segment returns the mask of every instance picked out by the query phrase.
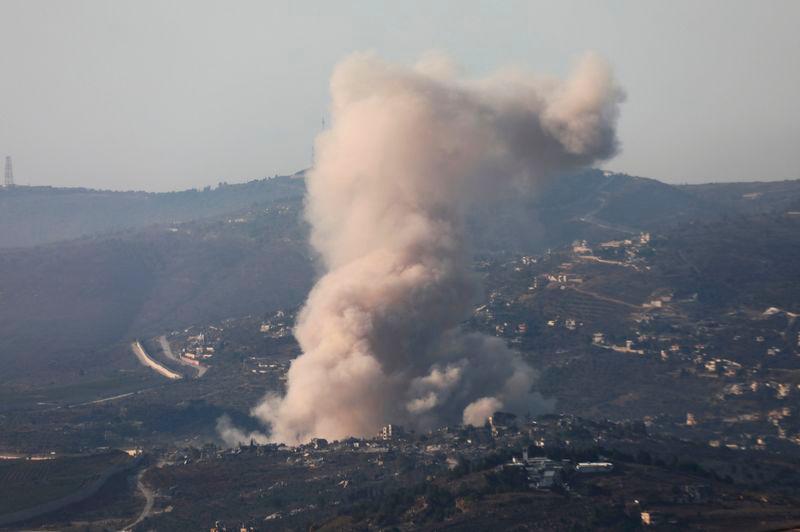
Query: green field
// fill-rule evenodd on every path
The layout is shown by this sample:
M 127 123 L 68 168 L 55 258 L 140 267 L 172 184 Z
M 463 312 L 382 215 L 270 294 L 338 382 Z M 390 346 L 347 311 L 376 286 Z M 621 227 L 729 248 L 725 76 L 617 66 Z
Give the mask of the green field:
M 103 473 L 116 466 L 127 463 L 134 459 L 119 450 L 107 453 L 85 456 L 58 458 L 50 460 L 14 460 L 0 461 L 0 515 L 19 511 L 69 495 L 97 480 Z
M 140 371 L 130 371 L 104 378 L 65 385 L 55 385 L 36 387 L 27 387 L 4 385 L 0 385 L 0 411 L 39 409 L 61 406 L 75 405 L 162 385 L 163 379 L 159 380 L 156 376 Z

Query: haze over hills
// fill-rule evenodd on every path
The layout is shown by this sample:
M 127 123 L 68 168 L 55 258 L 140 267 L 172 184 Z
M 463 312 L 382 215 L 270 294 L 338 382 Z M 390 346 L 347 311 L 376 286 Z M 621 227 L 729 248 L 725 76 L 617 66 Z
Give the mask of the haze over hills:
M 306 296 L 312 276 L 312 265 L 306 247 L 305 226 L 298 221 L 299 200 L 290 206 L 280 203 L 212 221 L 128 231 L 29 248 L 8 249 L 0 253 L 0 299 L 2 306 L 0 322 L 0 360 L 16 362 L 3 373 L 3 379 L 23 375 L 35 381 L 40 374 L 58 374 L 63 381 L 75 376 L 78 366 L 86 371 L 101 370 L 109 349 L 120 341 L 181 326 L 296 305 Z
M 511 197 L 498 209 L 476 214 L 474 224 L 477 231 L 487 231 L 479 247 L 502 248 L 508 234 L 506 224 L 525 223 L 533 231 L 519 240 L 524 246 L 560 245 L 576 235 L 591 233 L 589 224 L 599 231 L 609 230 L 620 232 L 666 227 L 691 218 L 708 218 L 727 212 L 766 212 L 781 208 L 791 209 L 800 206 L 800 184 L 799 180 L 740 183 L 714 183 L 703 185 L 670 185 L 656 180 L 597 170 L 589 170 L 577 174 L 563 176 L 544 188 L 533 198 L 515 201 Z M 279 176 L 237 184 L 222 184 L 218 187 L 161 193 L 91 190 L 82 188 L 28 187 L 0 188 L 0 248 L 32 246 L 159 224 L 181 223 L 232 214 L 262 203 L 281 201 L 300 206 L 305 190 L 302 171 L 290 176 Z
M 0 250 L 0 361 L 16 361 L 3 372 L 3 380 L 36 380 L 45 373 L 69 380 L 82 372 L 102 371 L 101 363 L 125 340 L 200 323 L 295 306 L 302 302 L 314 279 L 313 257 L 307 247 L 307 229 L 302 217 L 303 179 L 279 178 L 221 187 L 210 191 L 157 194 L 16 188 L 0 192 L 0 200 L 22 212 L 22 206 L 42 205 L 16 217 L 3 210 L 5 244 L 69 238 L 89 232 L 95 234 L 48 245 Z M 772 241 L 769 230 L 748 232 L 749 223 L 685 226 L 687 222 L 702 222 L 772 210 L 779 216 L 800 200 L 800 181 L 674 187 L 654 180 L 593 170 L 556 180 L 533 200 L 490 213 L 479 213 L 474 219 L 476 253 L 538 253 L 579 240 L 595 242 L 684 226 L 673 235 L 683 241 L 698 243 L 707 261 L 725 263 L 726 246 L 708 246 L 707 242 L 727 242 L 744 253 L 752 244 L 768 252 L 790 253 L 793 248 L 780 247 L 778 237 L 788 237 L 778 228 Z M 737 282 L 734 271 L 730 280 L 715 281 L 719 293 L 728 293 Z M 182 218 L 207 219 L 183 223 L 168 223 Z M 129 228 L 163 222 L 150 228 Z M 755 227 L 771 225 L 761 220 Z
M 220 184 L 217 188 L 194 189 L 177 192 L 161 193 L 104 191 L 80 188 L 18 187 L 0 189 L 0 226 L 4 229 L 0 234 L 0 248 L 37 245 L 113 231 L 140 227 L 160 223 L 175 223 L 207 218 L 242 209 L 261 202 L 283 199 L 300 200 L 303 194 L 302 180 L 278 176 L 236 185 Z
M 0 101 L 0 531 L 239 531 L 398 532 L 703 530 L 708 532 L 800 530 L 800 150 L 800 70 L 790 67 L 800 45 L 800 3 L 719 1 L 704 7 L 618 0 L 611 8 L 588 2 L 440 2 L 425 8 L 402 2 L 313 3 L 93 0 L 41 3 L 0 0 L 3 85 Z
M 424 434 L 422 446 L 392 437 L 354 449 L 346 442 L 313 443 L 286 453 L 269 446 L 246 445 L 224 452 L 214 445 L 246 442 L 262 428 L 248 414 L 265 393 L 284 390 L 287 371 L 300 349 L 291 335 L 295 314 L 318 274 L 303 215 L 303 181 L 278 179 L 247 184 L 261 200 L 211 217 L 103 232 L 48 244 L 0 249 L 0 419 L 8 430 L 0 432 L 0 451 L 15 453 L 83 453 L 110 448 L 181 448 L 166 454 L 166 466 L 147 468 L 145 484 L 159 490 L 158 510 L 139 528 L 196 529 L 219 518 L 263 521 L 266 514 L 284 524 L 333 517 L 331 512 L 370 522 L 386 518 L 385 500 L 408 511 L 389 513 L 434 529 L 445 517 L 435 514 L 408 517 L 419 497 L 455 521 L 490 522 L 502 514 L 510 525 L 551 518 L 554 531 L 571 522 L 639 522 L 612 499 L 619 496 L 670 512 L 683 507 L 682 524 L 703 523 L 703 512 L 674 493 L 683 486 L 712 486 L 707 502 L 719 511 L 731 500 L 756 500 L 745 514 L 725 517 L 732 522 L 789 521 L 799 480 L 791 468 L 800 454 L 800 421 L 793 411 L 800 383 L 800 298 L 797 265 L 800 261 L 800 181 L 678 187 L 642 178 L 591 170 L 554 181 L 531 200 L 507 202 L 502 209 L 474 213 L 470 222 L 475 242 L 473 263 L 485 290 L 464 327 L 507 342 L 541 374 L 536 385 L 558 415 L 542 416 L 516 430 L 443 429 Z M 494 469 L 519 447 L 559 460 L 612 460 L 614 474 L 565 477 L 575 495 L 533 490 Z M 134 490 L 117 486 L 89 507 L 111 514 L 133 512 L 119 507 L 137 500 Z M 161 364 L 185 377 L 172 381 L 140 364 L 130 349 L 135 338 Z M 213 349 L 204 377 L 169 356 L 165 344 L 178 354 Z M 288 490 L 307 513 L 291 514 L 282 496 Z M 86 511 L 78 507 L 44 519 L 67 522 Z M 415 492 L 429 473 L 439 475 L 433 492 Z M 611 508 L 603 519 L 586 514 L 596 506 Z M 33 469 L 22 474 L 23 460 L 8 475 L 46 475 Z M 264 474 L 275 479 L 275 490 L 264 490 Z M 69 468 L 69 459 L 53 461 L 53 467 Z M 320 499 L 340 501 L 332 512 Z

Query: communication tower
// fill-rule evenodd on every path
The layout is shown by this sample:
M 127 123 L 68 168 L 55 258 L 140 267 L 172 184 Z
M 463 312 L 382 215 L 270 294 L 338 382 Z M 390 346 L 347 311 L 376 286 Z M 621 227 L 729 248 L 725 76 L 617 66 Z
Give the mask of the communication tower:
M 12 160 L 10 156 L 6 156 L 5 163 L 4 186 L 8 188 L 13 187 L 14 185 L 13 171 Z

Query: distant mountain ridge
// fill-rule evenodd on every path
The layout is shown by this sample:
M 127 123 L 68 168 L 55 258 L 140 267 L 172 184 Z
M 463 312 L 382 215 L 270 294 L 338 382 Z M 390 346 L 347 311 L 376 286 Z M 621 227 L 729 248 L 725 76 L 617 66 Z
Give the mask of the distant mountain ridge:
M 29 187 L 0 188 L 0 248 L 32 246 L 161 223 L 177 223 L 213 217 L 264 202 L 288 199 L 300 200 L 304 193 L 304 184 L 301 179 L 285 176 L 278 176 L 239 184 L 222 184 L 215 188 L 195 189 L 177 192 L 161 193 L 108 191 L 76 188 Z
M 552 246 L 583 234 L 632 232 L 666 227 L 687 219 L 708 218 L 734 212 L 763 213 L 777 208 L 800 209 L 800 180 L 775 182 L 721 183 L 697 185 L 671 185 L 652 179 L 591 169 L 553 180 L 527 199 L 513 198 L 500 209 L 492 208 L 477 214 L 479 228 L 477 238 L 490 248 L 492 242 L 507 244 L 507 224 L 532 226 L 535 233 L 527 236 L 521 245 Z M 211 218 L 247 209 L 255 205 L 281 200 L 301 205 L 305 190 L 304 171 L 289 176 L 278 176 L 237 184 L 221 184 L 217 187 L 164 193 L 108 191 L 79 188 L 30 187 L 0 188 L 0 248 L 33 246 L 160 224 L 179 223 Z
M 564 245 L 576 240 L 607 240 L 637 234 L 643 231 L 665 230 L 689 221 L 712 221 L 724 216 L 766 213 L 775 211 L 800 210 L 800 180 L 758 183 L 724 183 L 704 185 L 671 185 L 652 179 L 592 169 L 554 179 L 535 190 L 532 198 L 512 197 L 501 205 L 493 206 L 475 214 L 472 224 L 472 234 L 478 250 L 528 252 L 535 252 Z
M 22 188 L 0 191 L 0 364 L 0 379 L 34 381 L 49 373 L 63 380 L 113 367 L 113 353 L 123 349 L 117 360 L 134 364 L 125 347 L 130 339 L 232 317 L 253 315 L 301 304 L 317 275 L 302 213 L 305 184 L 302 178 L 281 177 L 208 190 L 161 194 L 100 192 L 77 189 L 26 190 Z M 582 240 L 597 242 L 634 237 L 645 230 L 670 237 L 698 252 L 697 264 L 707 264 L 712 272 L 727 268 L 726 250 L 734 247 L 743 253 L 749 243 L 734 244 L 739 236 L 748 234 L 747 242 L 759 242 L 759 236 L 769 237 L 744 272 L 728 271 L 714 293 L 722 299 L 729 299 L 732 288 L 747 282 L 747 271 L 757 271 L 762 256 L 775 255 L 779 280 L 765 288 L 768 293 L 787 292 L 785 283 L 794 255 L 776 248 L 793 229 L 783 229 L 770 236 L 774 221 L 797 217 L 785 213 L 800 211 L 800 181 L 673 186 L 655 180 L 591 170 L 555 180 L 532 196 L 474 214 L 470 222 L 476 255 L 500 253 L 538 254 Z M 760 216 L 757 230 L 746 230 Z M 20 242 L 44 244 L 21 248 Z

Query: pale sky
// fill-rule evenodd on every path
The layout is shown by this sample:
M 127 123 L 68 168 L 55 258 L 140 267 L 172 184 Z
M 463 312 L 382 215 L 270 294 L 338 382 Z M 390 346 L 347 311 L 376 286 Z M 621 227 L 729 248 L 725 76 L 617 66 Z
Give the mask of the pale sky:
M 478 76 L 510 63 L 543 73 L 563 75 L 582 51 L 596 50 L 610 62 L 628 95 L 619 124 L 623 153 L 604 165 L 608 169 L 675 182 L 800 179 L 800 1 L 532 1 L 403 1 L 85 0 L 0 0 L 0 155 L 13 155 L 17 183 L 119 189 L 174 190 L 290 173 L 309 165 L 312 140 L 327 112 L 328 78 L 336 62 L 353 51 L 371 50 L 393 60 L 411 62 L 430 48 L 448 52 L 470 74 Z

